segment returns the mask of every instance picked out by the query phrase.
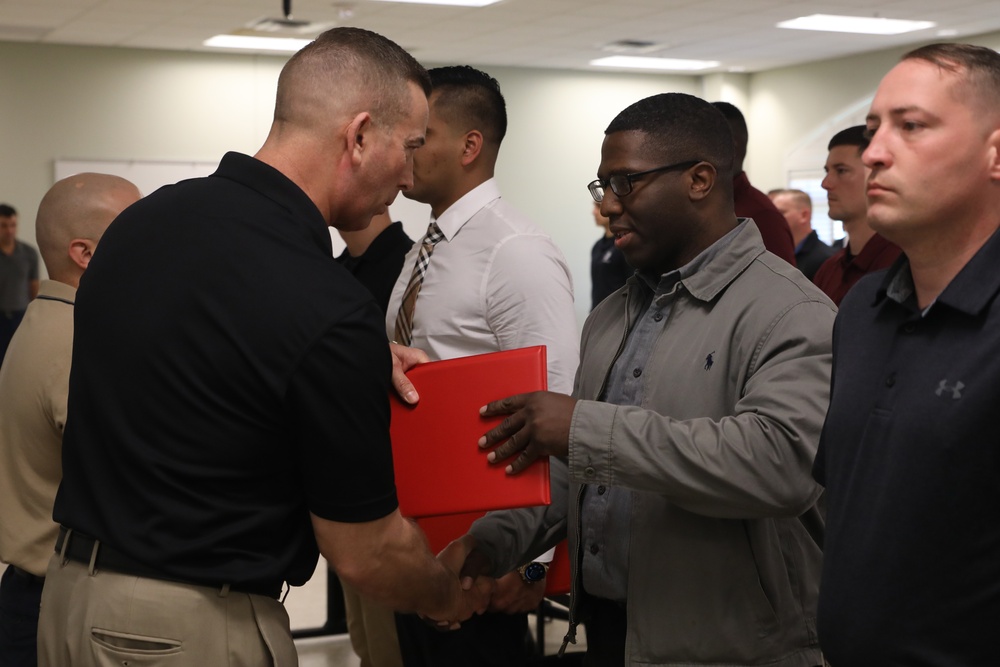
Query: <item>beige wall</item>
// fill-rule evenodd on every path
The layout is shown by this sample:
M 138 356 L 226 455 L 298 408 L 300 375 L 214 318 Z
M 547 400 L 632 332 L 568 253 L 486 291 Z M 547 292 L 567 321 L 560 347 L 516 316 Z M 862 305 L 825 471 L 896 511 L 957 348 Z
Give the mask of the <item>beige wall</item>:
M 8 201 L 21 211 L 21 237 L 33 243 L 36 205 L 53 181 L 56 159 L 183 161 L 217 160 L 229 149 L 253 154 L 267 135 L 277 77 L 286 58 L 128 49 L 0 43 L 0 201 Z M 580 322 L 589 308 L 589 248 L 600 235 L 592 220 L 586 184 L 595 177 L 604 128 L 619 110 L 642 97 L 669 90 L 700 94 L 700 80 L 689 77 L 488 68 L 499 80 L 508 102 L 509 126 L 497 173 L 504 195 L 548 230 L 565 253 L 574 275 Z M 399 206 L 411 235 L 419 237 L 428 222 L 422 208 Z
M 750 140 L 746 168 L 754 184 L 763 190 L 784 185 L 789 158 L 796 148 L 819 132 L 823 148 L 822 157 L 816 166 L 820 168 L 825 157 L 825 143 L 834 132 L 850 125 L 836 126 L 830 123 L 873 95 L 881 79 L 912 46 L 756 73 L 751 76 L 749 110 L 745 109 L 750 127 Z M 1000 32 L 962 39 L 968 42 L 1000 50 Z
M 285 57 L 6 43 L 0 45 L 0 201 L 8 201 L 21 211 L 22 237 L 33 242 L 36 204 L 53 181 L 53 166 L 56 159 L 217 161 L 227 149 L 253 153 L 263 141 L 269 125 L 277 76 Z M 751 136 L 746 167 L 753 182 L 762 189 L 784 185 L 790 155 L 809 142 L 825 147 L 824 135 L 843 112 L 862 103 L 905 49 L 892 50 L 752 74 L 716 74 L 700 77 L 501 68 L 485 68 L 499 80 L 507 100 L 510 124 L 498 166 L 498 178 L 505 196 L 550 232 L 565 254 L 573 272 L 580 321 L 589 307 L 589 248 L 600 235 L 592 221 L 586 183 L 595 177 L 604 128 L 621 109 L 642 97 L 670 90 L 734 102 L 746 112 Z M 413 236 L 420 236 L 427 222 L 423 208 L 402 205 L 393 209 Z M 995 48 L 1000 47 L 1000 32 L 968 40 Z M 816 158 L 819 168 L 825 155 L 821 148 Z

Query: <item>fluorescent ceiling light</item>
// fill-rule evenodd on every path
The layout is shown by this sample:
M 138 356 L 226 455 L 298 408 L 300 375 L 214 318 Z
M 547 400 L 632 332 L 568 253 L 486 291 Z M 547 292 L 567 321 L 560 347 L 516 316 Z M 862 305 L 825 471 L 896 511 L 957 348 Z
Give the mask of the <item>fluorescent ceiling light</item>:
M 497 3 L 501 0 L 375 0 L 383 2 L 394 2 L 418 4 L 443 5 L 453 6 L 476 7 L 481 7 Z
M 222 34 L 209 38 L 202 43 L 206 46 L 220 48 L 228 48 L 258 50 L 269 50 L 287 52 L 296 52 L 311 42 L 312 39 L 281 37 L 272 37 L 245 35 Z
M 936 23 L 929 21 L 917 21 L 870 17 L 857 17 L 819 14 L 815 14 L 777 23 L 777 28 L 866 34 L 889 35 L 900 34 L 934 27 Z
M 591 65 L 606 67 L 613 67 L 639 69 L 649 69 L 675 71 L 694 71 L 717 67 L 720 63 L 716 61 L 689 60 L 653 57 L 625 56 L 618 55 L 600 58 L 590 61 Z

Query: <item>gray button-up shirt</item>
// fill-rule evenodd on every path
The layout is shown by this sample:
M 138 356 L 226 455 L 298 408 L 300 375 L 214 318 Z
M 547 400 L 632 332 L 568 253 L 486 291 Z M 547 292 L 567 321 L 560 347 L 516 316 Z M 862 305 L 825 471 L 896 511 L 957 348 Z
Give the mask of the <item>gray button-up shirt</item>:
M 656 341 L 666 328 L 670 318 L 673 303 L 679 290 L 683 289 L 682 281 L 694 274 L 728 245 L 747 221 L 743 220 L 735 229 L 717 241 L 686 265 L 654 279 L 639 273 L 636 287 L 629 296 L 639 301 L 636 310 L 642 313 L 632 324 L 625 346 L 612 367 L 602 401 L 619 405 L 641 406 L 644 401 L 644 369 L 648 366 Z M 586 485 L 581 509 L 582 525 L 581 544 L 583 553 L 581 567 L 583 586 L 589 595 L 625 604 L 627 598 L 631 508 L 633 492 L 627 488 L 592 485 Z

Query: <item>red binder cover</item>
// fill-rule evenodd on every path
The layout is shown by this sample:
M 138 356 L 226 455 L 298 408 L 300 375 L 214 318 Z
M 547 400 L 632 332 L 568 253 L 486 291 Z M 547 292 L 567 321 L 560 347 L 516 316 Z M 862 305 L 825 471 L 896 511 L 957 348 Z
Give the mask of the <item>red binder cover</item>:
M 507 475 L 503 465 L 490 465 L 484 452 L 476 444 L 481 436 L 502 421 L 503 417 L 484 418 L 478 413 L 481 407 L 492 401 L 516 394 L 547 389 L 545 346 L 532 347 L 420 364 L 407 373 L 421 397 L 417 406 L 408 406 L 393 394 L 391 398 L 391 434 L 397 494 L 402 514 L 413 518 L 550 504 L 549 461 L 541 458 L 515 476 Z

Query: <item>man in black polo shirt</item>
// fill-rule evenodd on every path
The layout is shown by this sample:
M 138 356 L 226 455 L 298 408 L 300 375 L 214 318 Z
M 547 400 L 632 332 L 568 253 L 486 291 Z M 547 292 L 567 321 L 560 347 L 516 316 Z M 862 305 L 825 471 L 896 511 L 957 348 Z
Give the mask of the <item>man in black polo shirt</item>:
M 229 152 L 214 175 L 163 188 L 124 212 L 108 231 L 78 293 L 62 483 L 53 516 L 64 527 L 47 574 L 40 626 L 41 665 L 145 664 L 154 655 L 176 665 L 297 664 L 287 616 L 278 599 L 283 586 L 306 583 L 321 551 L 344 581 L 383 603 L 452 622 L 471 616 L 475 602 L 462 593 L 456 576 L 431 556 L 419 531 L 398 514 L 388 435 L 391 356 L 382 329 L 382 315 L 369 294 L 333 258 L 328 226 L 358 230 L 412 183 L 412 153 L 423 141 L 427 117 L 428 74 L 410 55 L 381 35 L 340 27 L 324 34 L 289 60 L 279 77 L 273 129 L 255 157 Z
M 872 141 L 862 157 L 871 173 L 867 181 L 868 219 L 873 229 L 902 248 L 904 256 L 888 269 L 862 279 L 845 297 L 835 327 L 832 399 L 813 473 L 826 487 L 828 515 L 819 609 L 819 637 L 827 659 L 834 667 L 998 665 L 995 634 L 1000 622 L 1000 422 L 996 418 L 1000 388 L 1000 234 L 1000 58 L 992 49 L 956 44 L 935 44 L 908 53 L 881 81 L 866 124 Z

